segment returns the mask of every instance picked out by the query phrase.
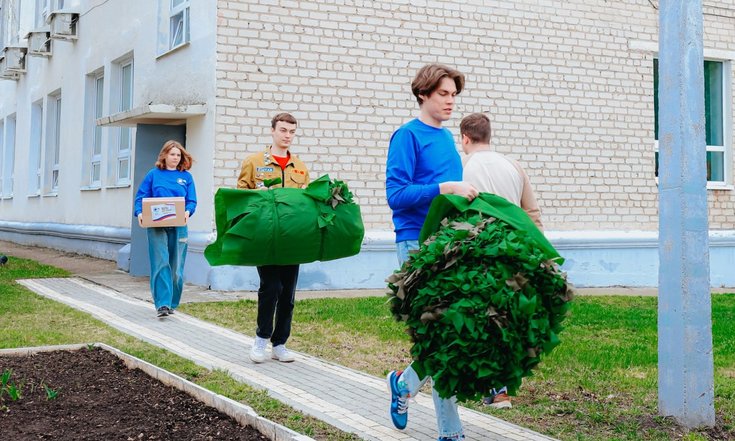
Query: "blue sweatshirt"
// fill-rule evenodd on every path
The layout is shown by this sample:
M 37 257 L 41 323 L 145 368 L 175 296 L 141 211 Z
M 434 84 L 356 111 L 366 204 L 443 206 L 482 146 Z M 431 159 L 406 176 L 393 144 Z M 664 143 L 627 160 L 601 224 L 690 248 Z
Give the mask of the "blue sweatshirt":
M 462 180 L 462 165 L 452 134 L 448 129 L 429 126 L 417 119 L 413 119 L 399 128 L 391 137 L 388 153 L 386 171 L 386 190 L 388 203 L 392 211 L 397 242 L 409 240 L 418 240 L 420 231 L 433 198 L 439 194 L 439 183 Z
M 168 170 L 163 170 L 156 168 L 152 168 L 147 174 L 141 183 L 136 195 L 134 207 L 134 216 L 137 217 L 142 211 L 142 199 L 152 197 L 185 197 L 185 209 L 191 217 L 196 210 L 197 200 L 195 186 L 192 175 L 188 171 Z

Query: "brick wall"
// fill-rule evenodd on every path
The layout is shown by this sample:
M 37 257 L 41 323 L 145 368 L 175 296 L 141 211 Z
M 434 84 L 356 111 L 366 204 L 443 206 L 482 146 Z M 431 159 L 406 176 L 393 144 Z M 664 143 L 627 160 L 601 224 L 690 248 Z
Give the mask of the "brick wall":
M 421 65 L 435 61 L 454 66 L 467 75 L 466 90 L 459 96 L 456 117 L 447 125 L 456 135 L 461 117 L 476 111 L 488 111 L 494 124 L 493 145 L 497 150 L 517 158 L 526 167 L 536 191 L 548 230 L 607 229 L 653 230 L 657 228 L 657 191 L 654 178 L 653 54 L 639 46 L 657 43 L 658 26 L 657 1 L 550 0 L 498 1 L 257 1 L 218 1 L 217 108 L 215 167 L 215 186 L 234 186 L 240 161 L 250 152 L 258 151 L 270 142 L 269 118 L 280 110 L 293 113 L 299 120 L 299 133 L 292 150 L 310 165 L 315 177 L 324 173 L 347 182 L 360 203 L 367 229 L 392 229 L 384 188 L 385 160 L 390 133 L 417 113 L 418 107 L 410 91 L 410 80 Z M 725 1 L 705 2 L 705 48 L 735 52 L 735 7 Z M 709 191 L 712 229 L 734 229 L 735 192 L 726 190 Z

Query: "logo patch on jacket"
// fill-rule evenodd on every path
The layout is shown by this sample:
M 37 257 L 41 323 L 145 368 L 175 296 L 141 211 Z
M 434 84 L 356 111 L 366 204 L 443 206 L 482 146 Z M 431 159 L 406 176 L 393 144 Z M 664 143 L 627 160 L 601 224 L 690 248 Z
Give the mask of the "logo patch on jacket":
M 256 170 L 256 172 L 272 172 L 274 171 L 274 167 L 257 167 Z

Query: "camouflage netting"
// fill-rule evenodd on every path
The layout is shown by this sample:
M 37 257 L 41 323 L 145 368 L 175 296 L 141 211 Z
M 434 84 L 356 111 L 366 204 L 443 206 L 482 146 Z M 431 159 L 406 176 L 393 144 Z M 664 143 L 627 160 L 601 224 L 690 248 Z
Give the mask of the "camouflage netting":
M 439 224 L 436 232 L 423 242 L 417 253 L 413 254 L 401 269 L 388 278 L 391 310 L 397 320 L 406 322 L 413 344 L 411 351 L 414 360 L 413 367 L 419 374 L 432 376 L 436 391 L 444 398 L 455 396 L 460 400 L 475 400 L 488 394 L 492 388 L 507 386 L 512 395 L 540 361 L 541 355 L 549 353 L 559 342 L 558 336 L 572 297 L 572 289 L 559 267 L 562 260 L 530 221 L 522 220 L 523 230 L 513 226 L 525 214 L 512 207 L 508 222 L 487 214 L 498 209 L 483 210 L 468 206 L 452 213 Z M 481 199 L 490 203 L 502 198 L 481 193 Z

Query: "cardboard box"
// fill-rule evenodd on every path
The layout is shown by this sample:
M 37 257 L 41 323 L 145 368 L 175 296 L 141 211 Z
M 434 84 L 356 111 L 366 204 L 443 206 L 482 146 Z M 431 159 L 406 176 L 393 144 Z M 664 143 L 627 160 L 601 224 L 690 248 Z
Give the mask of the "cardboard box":
M 156 198 L 142 198 L 142 225 L 144 228 L 153 227 L 159 227 L 182 226 L 186 225 L 185 212 L 185 199 L 182 197 L 160 197 Z

